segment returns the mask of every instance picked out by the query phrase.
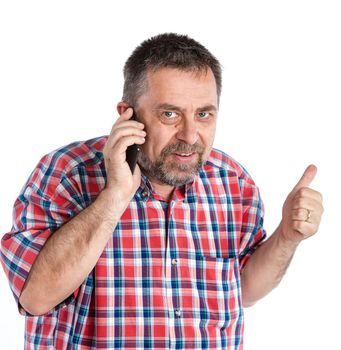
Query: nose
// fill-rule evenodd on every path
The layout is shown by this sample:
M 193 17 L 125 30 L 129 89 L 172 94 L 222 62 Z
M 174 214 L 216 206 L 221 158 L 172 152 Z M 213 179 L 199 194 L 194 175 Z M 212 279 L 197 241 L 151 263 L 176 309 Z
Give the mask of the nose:
M 186 118 L 179 126 L 179 130 L 176 135 L 177 139 L 187 143 L 188 144 L 192 145 L 196 143 L 197 142 L 199 137 L 198 132 L 198 127 L 196 121 L 195 121 L 192 116 L 191 118 Z

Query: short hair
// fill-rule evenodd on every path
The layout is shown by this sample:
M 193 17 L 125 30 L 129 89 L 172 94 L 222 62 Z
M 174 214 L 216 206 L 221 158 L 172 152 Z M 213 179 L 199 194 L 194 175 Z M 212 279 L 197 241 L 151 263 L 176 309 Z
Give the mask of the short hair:
M 169 67 L 187 71 L 196 71 L 198 72 L 205 71 L 209 68 L 211 69 L 215 78 L 218 100 L 219 102 L 222 86 L 222 68 L 220 62 L 203 45 L 186 35 L 182 35 L 174 33 L 164 33 L 150 38 L 142 42 L 132 53 L 125 63 L 123 71 L 124 75 L 123 100 L 128 102 L 132 106 L 136 106 L 137 100 L 147 90 L 147 74 L 148 70 L 155 71 L 161 68 Z

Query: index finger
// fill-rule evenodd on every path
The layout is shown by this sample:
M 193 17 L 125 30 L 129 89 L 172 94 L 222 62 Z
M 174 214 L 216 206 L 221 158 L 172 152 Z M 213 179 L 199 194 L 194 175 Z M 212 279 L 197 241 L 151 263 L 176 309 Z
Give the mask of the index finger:
M 119 117 L 117 120 L 117 121 L 124 120 L 129 120 L 133 115 L 133 109 L 132 107 L 128 107 Z
M 135 127 L 140 129 L 144 129 L 144 127 L 145 127 L 143 123 L 141 123 L 134 119 L 131 119 L 133 115 L 133 108 L 129 107 L 131 108 L 127 108 L 118 118 L 112 126 L 111 132 L 112 134 L 114 130 L 118 128 L 125 127 Z

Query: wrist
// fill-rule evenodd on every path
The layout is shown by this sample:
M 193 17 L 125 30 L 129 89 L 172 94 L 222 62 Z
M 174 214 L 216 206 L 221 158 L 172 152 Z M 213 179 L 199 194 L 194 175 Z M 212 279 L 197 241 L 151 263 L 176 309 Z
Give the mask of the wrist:
M 104 188 L 97 197 L 96 202 L 98 204 L 99 208 L 103 214 L 105 216 L 111 221 L 118 221 L 127 207 L 129 202 L 121 196 L 118 191 L 116 191 L 106 188 Z
M 291 235 L 286 233 L 283 228 L 283 226 L 282 221 L 276 230 L 278 238 L 279 244 L 283 247 L 285 247 L 290 250 L 295 250 L 298 246 L 301 241 L 302 240 L 300 240 L 289 238 Z

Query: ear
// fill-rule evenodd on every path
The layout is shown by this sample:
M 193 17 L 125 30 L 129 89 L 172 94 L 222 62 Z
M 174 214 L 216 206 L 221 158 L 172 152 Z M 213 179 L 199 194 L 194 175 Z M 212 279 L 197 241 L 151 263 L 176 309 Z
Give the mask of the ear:
M 126 101 L 122 101 L 118 103 L 117 106 L 117 110 L 119 114 L 120 115 L 126 111 L 127 109 L 127 108 L 131 107 Z

